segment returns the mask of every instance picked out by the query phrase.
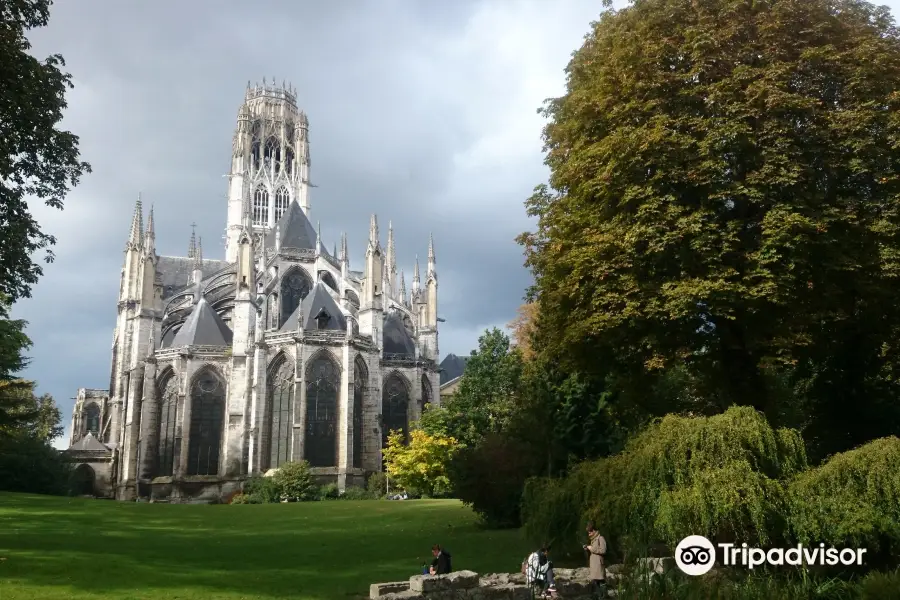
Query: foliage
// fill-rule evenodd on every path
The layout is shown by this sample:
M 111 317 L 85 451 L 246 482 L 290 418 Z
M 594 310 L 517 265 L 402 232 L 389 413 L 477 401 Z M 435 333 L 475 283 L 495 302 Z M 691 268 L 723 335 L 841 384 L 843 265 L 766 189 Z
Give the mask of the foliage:
M 0 237 L 0 292 L 11 302 L 30 295 L 30 289 L 42 272 L 41 267 L 33 262 L 32 255 L 41 249 L 46 251 L 45 258 L 49 263 L 54 258 L 48 247 L 56 243 L 53 237 L 42 232 L 29 210 L 27 198 L 38 198 L 50 207 L 62 209 L 66 194 L 91 167 L 79 160 L 78 137 L 58 127 L 66 107 L 65 92 L 72 87 L 71 76 L 59 69 L 66 66 L 62 56 L 57 54 L 40 61 L 29 52 L 31 45 L 24 34 L 29 30 L 48 25 L 50 0 L 31 0 L 27 2 L 4 3 L 0 10 L 2 33 L 0 37 L 0 129 Z
M 281 500 L 291 502 L 306 501 L 315 499 L 316 487 L 308 464 L 305 460 L 295 462 L 288 462 L 281 465 L 271 478 L 278 491 Z
M 341 496 L 339 488 L 336 484 L 332 483 L 321 486 L 317 489 L 315 494 L 318 500 L 330 500 L 337 499 Z
M 249 495 L 242 493 L 238 493 L 232 497 L 230 504 L 236 505 L 237 504 L 253 504 Z
M 676 569 L 649 578 L 638 569 L 632 568 L 623 572 L 617 588 L 617 598 L 628 600 L 695 600 L 711 598 L 730 600 L 867 600 L 900 598 L 900 573 L 885 573 L 873 572 L 858 581 L 844 580 L 825 574 L 792 570 L 731 572 L 713 577 L 692 577 L 684 575 Z
M 519 386 L 522 368 L 521 354 L 515 349 L 511 349 L 509 337 L 495 327 L 485 332 L 479 339 L 479 349 L 470 355 L 456 393 L 440 407 L 431 409 L 423 416 L 422 428 L 431 435 L 438 434 L 456 439 L 464 446 L 474 446 L 486 434 L 502 430 L 509 422 L 515 410 L 515 401 Z
M 15 378 L 15 374 L 21 372 L 27 365 L 27 360 L 24 355 L 25 351 L 31 347 L 32 343 L 24 332 L 26 322 L 22 320 L 15 320 L 9 319 L 10 304 L 6 296 L 0 291 L 0 380 L 9 380 Z
M 377 498 L 383 498 L 387 493 L 387 478 L 385 473 L 381 472 L 375 472 L 370 475 L 367 481 L 367 490 Z
M 856 449 L 832 456 L 827 462 L 796 477 L 789 487 L 790 502 L 789 520 L 794 538 L 799 542 L 809 545 L 823 542 L 834 547 L 860 547 L 868 549 L 867 564 L 878 563 L 900 551 L 900 471 L 896 468 L 900 461 L 900 439 L 892 437 L 875 440 Z
M 523 361 L 527 363 L 534 357 L 534 352 L 532 346 L 532 340 L 534 332 L 537 313 L 539 309 L 537 302 L 530 302 L 520 306 L 517 311 L 517 317 L 506 326 L 511 332 L 511 338 L 514 344 L 521 354 Z
M 544 132 L 551 185 L 538 187 L 527 203 L 529 214 L 538 218 L 537 231 L 519 236 L 536 282 L 529 297 L 541 304 L 535 327 L 535 349 L 570 371 L 601 381 L 614 369 L 625 400 L 638 401 L 660 372 L 682 364 L 706 402 L 717 406 L 749 405 L 774 418 L 782 413 L 781 389 L 793 391 L 804 430 L 819 456 L 900 431 L 900 406 L 896 402 L 900 380 L 900 315 L 895 282 L 900 269 L 900 92 L 900 37 L 888 10 L 859 0 L 784 0 L 779 2 L 646 0 L 603 14 L 569 64 L 566 95 L 549 101 L 543 112 L 550 120 Z M 772 390 L 771 380 L 783 380 L 784 386 Z
M 501 434 L 488 434 L 476 446 L 461 449 L 451 466 L 455 495 L 480 515 L 484 523 L 489 527 L 502 528 L 519 526 L 522 490 L 526 480 L 540 468 L 535 462 L 534 455 L 524 443 Z
M 761 414 L 747 407 L 733 407 L 723 414 L 710 417 L 682 417 L 670 415 L 654 423 L 628 442 L 624 451 L 605 459 L 581 463 L 563 479 L 530 482 L 523 497 L 523 517 L 530 540 L 559 538 L 563 548 L 578 547 L 584 521 L 592 518 L 612 544 L 649 547 L 660 541 L 672 547 L 689 534 L 703 535 L 715 542 L 734 541 L 762 544 L 778 543 L 784 539 L 785 481 L 807 467 L 803 441 L 795 430 L 773 430 Z
M 281 495 L 279 487 L 273 477 L 256 476 L 247 479 L 243 484 L 242 491 L 247 496 L 249 503 L 258 504 L 281 502 Z
M 373 500 L 379 498 L 374 493 L 360 487 L 350 486 L 345 489 L 344 493 L 339 496 L 340 499 L 345 500 L 357 501 L 362 500 Z
M 69 495 L 73 472 L 71 464 L 65 456 L 46 442 L 30 436 L 18 434 L 0 436 L 0 491 L 8 491 L 38 494 Z
M 388 474 L 403 490 L 432 497 L 446 496 L 451 489 L 448 467 L 460 446 L 454 438 L 437 435 L 431 435 L 416 427 L 410 432 L 409 443 L 405 443 L 404 436 L 399 432 L 391 432 L 388 438 L 388 443 L 383 452 Z

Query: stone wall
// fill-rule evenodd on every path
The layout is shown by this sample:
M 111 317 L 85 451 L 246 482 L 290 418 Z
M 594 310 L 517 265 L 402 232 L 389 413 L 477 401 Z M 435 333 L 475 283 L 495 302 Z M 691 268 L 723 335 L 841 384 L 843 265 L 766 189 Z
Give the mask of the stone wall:
M 471 571 L 460 571 L 445 575 L 433 576 L 419 575 L 411 577 L 408 582 L 398 582 L 374 584 L 370 587 L 370 599 L 375 600 L 461 600 L 465 599 L 480 600 L 533 600 L 532 588 L 526 584 L 524 574 L 491 574 L 482 576 Z M 588 568 L 580 569 L 554 569 L 558 597 L 567 600 L 592 600 Z M 612 573 L 608 573 L 608 582 L 615 577 Z
M 434 576 L 416 575 L 405 581 L 370 585 L 370 599 L 375 600 L 531 600 L 540 596 L 526 583 L 524 574 L 496 574 L 480 575 L 471 571 L 460 571 L 446 575 Z M 588 568 L 570 569 L 554 568 L 557 597 L 561 600 L 594 600 L 591 591 L 589 572 Z M 674 558 L 638 558 L 631 568 L 631 576 L 650 577 L 662 574 L 675 567 Z M 616 598 L 616 588 L 624 569 L 620 563 L 607 566 L 606 573 L 608 597 Z

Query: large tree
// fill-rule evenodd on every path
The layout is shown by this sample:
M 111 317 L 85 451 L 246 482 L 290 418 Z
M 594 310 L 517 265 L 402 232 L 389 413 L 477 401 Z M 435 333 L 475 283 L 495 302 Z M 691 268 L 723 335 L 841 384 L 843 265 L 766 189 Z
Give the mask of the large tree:
M 28 198 L 34 198 L 61 210 L 66 194 L 91 167 L 79 159 L 78 137 L 58 127 L 66 107 L 65 92 L 72 87 L 71 76 L 60 69 L 66 65 L 61 55 L 52 55 L 42 61 L 32 56 L 26 31 L 48 25 L 51 0 L 0 0 L 0 241 L 0 293 L 10 303 L 27 296 L 43 270 L 33 257 L 36 252 L 43 250 L 46 262 L 54 259 L 50 247 L 56 242 L 54 237 L 42 231 L 29 209 Z
M 640 0 L 623 9 L 605 11 L 567 67 L 567 94 L 547 102 L 545 138 L 551 185 L 538 187 L 527 206 L 539 220 L 537 231 L 520 236 L 536 280 L 532 295 L 540 304 L 535 347 L 565 367 L 604 379 L 614 370 L 620 383 L 639 397 L 674 368 L 683 371 L 703 409 L 736 403 L 754 406 L 775 417 L 791 414 L 837 450 L 898 429 L 896 402 L 900 329 L 900 203 L 900 37 L 888 10 L 857 0 Z M 778 401 L 788 393 L 804 405 L 789 412 Z

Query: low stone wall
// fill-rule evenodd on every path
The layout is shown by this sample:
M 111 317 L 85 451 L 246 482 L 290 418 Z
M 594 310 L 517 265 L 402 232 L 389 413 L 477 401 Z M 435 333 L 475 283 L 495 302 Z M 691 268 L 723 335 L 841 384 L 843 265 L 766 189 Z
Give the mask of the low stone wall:
M 533 600 L 532 591 L 523 574 L 490 574 L 482 576 L 471 571 L 460 571 L 445 575 L 433 576 L 419 575 L 411 577 L 408 582 L 398 582 L 374 584 L 370 587 L 370 599 L 375 600 L 461 600 L 465 599 L 480 600 Z M 554 569 L 558 597 L 567 600 L 591 600 L 589 573 L 588 568 L 582 569 Z
M 481 575 L 471 571 L 459 571 L 447 575 L 433 576 L 419 575 L 411 577 L 408 581 L 374 584 L 370 586 L 370 600 L 533 600 L 532 589 L 526 583 L 524 575 L 519 573 L 511 574 L 506 573 Z M 567 569 L 554 569 L 557 593 L 560 600 L 592 600 L 589 568 Z M 636 561 L 634 574 L 650 577 L 656 574 L 661 574 L 674 567 L 674 559 L 670 558 L 643 558 Z M 623 569 L 623 565 L 615 564 L 607 567 L 606 576 L 609 598 L 617 597 L 615 588 Z

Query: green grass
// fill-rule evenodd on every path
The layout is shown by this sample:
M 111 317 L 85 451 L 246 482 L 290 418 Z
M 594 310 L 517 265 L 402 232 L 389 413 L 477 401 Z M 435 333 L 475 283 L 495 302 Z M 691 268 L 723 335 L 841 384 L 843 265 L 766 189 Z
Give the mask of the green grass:
M 454 570 L 469 569 L 479 572 L 515 571 L 529 549 L 518 531 L 489 531 L 478 528 L 474 514 L 456 501 L 335 501 L 293 504 L 255 505 L 186 505 L 142 504 L 0 493 L 0 600 L 80 599 L 152 600 L 171 599 L 330 599 L 367 597 L 370 583 L 403 580 L 419 571 L 434 542 L 444 544 L 452 554 Z

